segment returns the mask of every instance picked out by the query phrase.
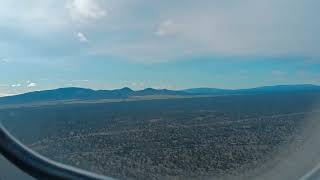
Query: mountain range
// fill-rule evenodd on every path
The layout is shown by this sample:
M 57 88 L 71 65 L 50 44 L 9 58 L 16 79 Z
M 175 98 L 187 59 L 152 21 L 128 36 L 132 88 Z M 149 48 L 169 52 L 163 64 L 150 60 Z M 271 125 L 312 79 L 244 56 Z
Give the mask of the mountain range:
M 253 88 L 241 89 L 227 89 L 207 88 L 196 88 L 181 90 L 188 93 L 197 94 L 209 95 L 212 94 L 238 94 L 263 93 L 282 92 L 294 92 L 309 91 L 307 92 L 314 91 L 320 91 L 320 86 L 309 84 L 301 84 L 297 85 L 285 85 L 265 86 Z
M 237 89 L 233 90 L 229 89 L 205 88 L 193 88 L 191 89 L 177 90 L 157 89 L 149 88 L 142 90 L 135 91 L 131 89 L 126 87 L 121 89 L 111 90 L 94 90 L 90 89 L 73 87 L 31 92 L 23 94 L 11 96 L 3 97 L 0 98 L 0 105 L 15 104 L 19 104 L 39 102 L 63 101 L 82 100 L 90 100 L 113 99 L 125 99 L 138 96 L 159 96 L 164 95 L 169 96 L 182 96 L 217 95 L 223 95 L 246 94 L 269 93 L 277 93 L 300 92 L 320 92 L 320 86 L 308 84 L 301 85 L 286 85 L 268 86 L 246 89 Z

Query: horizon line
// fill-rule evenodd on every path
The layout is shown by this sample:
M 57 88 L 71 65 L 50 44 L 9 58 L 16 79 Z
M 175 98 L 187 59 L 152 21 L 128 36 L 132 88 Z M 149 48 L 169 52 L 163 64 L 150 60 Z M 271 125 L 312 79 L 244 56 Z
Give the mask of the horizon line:
M 49 89 L 42 89 L 13 94 L 0 94 L 0 98 L 4 97 L 8 97 L 25 94 L 35 92 L 49 91 L 53 90 L 64 89 L 69 89 L 74 88 L 91 90 L 96 91 L 113 91 L 117 90 L 126 89 L 126 88 L 136 92 L 139 91 L 148 90 L 146 89 L 161 90 L 181 91 L 184 91 L 192 89 L 208 89 L 227 90 L 239 90 L 252 89 L 266 87 L 288 86 L 316 86 L 320 87 L 320 84 L 315 84 L 307 83 L 305 84 L 283 84 L 267 85 L 257 86 L 242 88 L 227 88 L 207 87 L 204 86 L 200 87 L 192 87 L 190 88 L 176 89 L 160 88 L 148 87 L 140 89 L 136 89 L 125 86 L 121 88 L 107 89 L 96 89 L 88 87 L 70 86 L 53 88 Z

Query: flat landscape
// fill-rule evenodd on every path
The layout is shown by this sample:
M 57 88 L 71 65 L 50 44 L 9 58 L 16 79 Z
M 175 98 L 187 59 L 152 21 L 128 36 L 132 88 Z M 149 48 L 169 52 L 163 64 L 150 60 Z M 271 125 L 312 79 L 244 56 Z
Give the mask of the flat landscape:
M 148 100 L 142 98 L 132 101 L 91 102 L 46 104 L 27 106 L 8 107 L 0 109 L 0 119 L 9 130 L 23 142 L 36 151 L 52 159 L 113 177 L 120 179 L 202 179 L 222 178 L 226 175 L 232 175 L 237 176 L 261 167 L 266 164 L 278 153 L 288 146 L 299 148 L 305 139 L 304 128 L 307 124 L 306 119 L 320 112 L 314 104 L 320 100 L 320 92 L 294 92 L 290 93 L 278 93 L 233 95 L 210 97 L 149 98 Z

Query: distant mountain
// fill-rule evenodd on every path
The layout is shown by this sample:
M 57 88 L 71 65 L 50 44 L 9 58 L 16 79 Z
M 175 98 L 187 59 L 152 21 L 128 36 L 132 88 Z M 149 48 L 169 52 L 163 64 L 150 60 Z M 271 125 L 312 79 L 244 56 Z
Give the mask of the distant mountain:
M 63 88 L 51 90 L 37 91 L 13 96 L 1 97 L 0 100 L 0 105 L 29 103 L 40 102 L 64 101 L 81 100 L 90 100 L 113 99 L 124 99 L 136 96 L 146 96 L 169 95 L 177 96 L 204 95 L 224 95 L 262 93 L 299 92 L 320 92 L 320 86 L 305 84 L 307 85 L 289 85 L 267 86 L 255 88 L 247 89 L 230 90 L 226 89 L 206 88 L 196 88 L 177 91 L 164 89 L 158 89 L 148 88 L 143 90 L 135 91 L 127 87 L 121 89 L 111 90 L 96 90 L 81 88 L 77 88 L 73 87 L 69 88 Z
M 295 92 L 304 91 L 309 92 L 316 91 L 320 91 L 320 86 L 313 85 L 309 84 L 303 84 L 301 85 L 285 85 L 267 86 L 259 87 L 255 88 L 241 89 L 232 90 L 230 89 L 226 89 L 206 88 L 195 88 L 182 90 L 182 91 L 193 94 L 206 95 L 211 95 L 216 94 L 214 95 L 225 94 L 239 94 L 258 93 L 263 93 L 282 92 Z
M 187 92 L 182 91 L 178 91 L 163 89 L 158 89 L 148 88 L 143 90 L 137 91 L 136 91 L 134 95 L 137 96 L 156 95 L 191 95 Z
M 0 104 L 8 104 L 27 103 L 31 102 L 48 101 L 66 100 L 69 99 L 84 99 L 90 97 L 95 91 L 90 89 L 78 88 L 61 88 L 59 89 L 52 90 L 38 91 L 32 92 L 13 96 L 1 97 L 0 100 Z
M 182 90 L 182 91 L 193 94 L 224 94 L 233 92 L 234 90 L 221 89 L 213 88 L 191 88 L 193 89 L 188 89 Z
M 282 85 L 270 86 L 266 86 L 249 89 L 244 89 L 238 91 L 251 92 L 283 92 L 300 91 L 318 91 L 320 90 L 320 86 L 318 86 L 310 84 L 304 84 L 300 85 Z
M 111 90 L 94 90 L 90 89 L 80 88 L 70 87 L 72 88 L 62 88 L 51 90 L 38 91 L 17 95 L 13 96 L 1 97 L 0 100 L 0 105 L 9 104 L 20 104 L 24 103 L 45 102 L 57 101 L 80 100 L 88 100 L 111 99 L 123 99 L 135 96 L 159 95 L 188 95 L 188 93 L 181 91 L 177 91 L 162 89 L 156 89 L 148 88 L 143 90 L 135 91 L 127 87 L 121 89 Z

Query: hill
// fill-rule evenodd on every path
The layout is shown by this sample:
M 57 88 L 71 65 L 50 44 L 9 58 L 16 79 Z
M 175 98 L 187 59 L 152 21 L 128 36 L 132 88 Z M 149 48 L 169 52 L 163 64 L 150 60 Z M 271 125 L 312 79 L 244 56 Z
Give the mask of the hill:
M 227 89 L 207 88 L 197 88 L 187 89 L 183 90 L 183 91 L 194 94 L 208 95 L 217 94 L 241 94 L 260 93 L 272 93 L 285 92 L 283 93 L 292 92 L 311 92 L 320 91 L 320 86 L 309 84 L 303 84 L 299 85 L 286 85 L 266 86 L 254 88 L 242 89 Z
M 72 87 L 68 88 L 62 88 L 50 90 L 38 91 L 13 96 L 1 97 L 0 100 L 0 105 L 16 104 L 20 104 L 40 102 L 64 101 L 83 100 L 91 100 L 114 99 L 125 99 L 140 96 L 138 97 L 149 96 L 164 96 L 168 95 L 173 96 L 188 96 L 211 95 L 223 95 L 246 94 L 276 93 L 280 92 L 284 93 L 293 92 L 320 92 L 320 86 L 305 84 L 307 85 L 286 85 L 268 86 L 246 89 L 231 90 L 227 89 L 207 88 L 197 88 L 181 90 L 177 91 L 178 90 L 159 89 L 147 88 L 143 90 L 135 91 L 127 87 L 121 89 L 109 90 L 96 90 L 81 88 Z
M 62 88 L 50 90 L 38 91 L 12 96 L 2 97 L 0 99 L 0 104 L 4 105 L 11 104 L 19 104 L 39 102 L 63 101 L 82 100 L 90 100 L 113 99 L 125 99 L 136 96 L 162 95 L 188 95 L 188 93 L 181 91 L 177 91 L 162 89 L 157 90 L 157 89 L 148 88 L 143 90 L 135 91 L 131 89 L 126 87 L 121 89 L 111 90 L 96 90 L 81 88 L 71 87 L 69 88 Z

